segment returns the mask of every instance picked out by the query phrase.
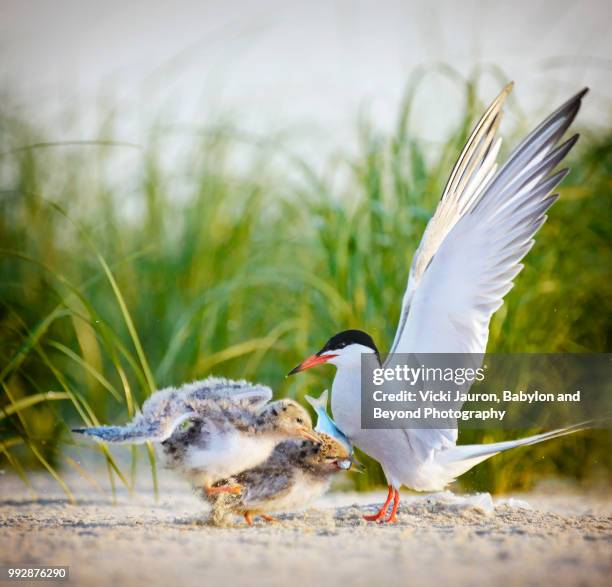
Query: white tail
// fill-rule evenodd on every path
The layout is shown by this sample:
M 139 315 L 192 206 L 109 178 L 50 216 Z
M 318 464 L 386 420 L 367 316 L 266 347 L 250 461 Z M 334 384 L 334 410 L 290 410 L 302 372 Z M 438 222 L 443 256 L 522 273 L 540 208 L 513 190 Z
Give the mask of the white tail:
M 596 420 L 590 420 L 567 427 L 519 439 L 486 444 L 470 445 L 460 445 L 438 452 L 435 458 L 436 462 L 449 477 L 447 484 L 473 467 L 486 459 L 499 453 L 513 448 L 535 444 L 540 442 L 591 428 Z

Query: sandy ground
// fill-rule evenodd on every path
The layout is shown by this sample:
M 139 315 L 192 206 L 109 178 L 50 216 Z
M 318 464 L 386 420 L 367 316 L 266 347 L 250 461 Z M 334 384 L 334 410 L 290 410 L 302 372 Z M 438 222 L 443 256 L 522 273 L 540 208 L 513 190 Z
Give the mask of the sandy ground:
M 612 500 L 603 496 L 532 494 L 520 496 L 520 500 L 495 498 L 493 506 L 487 494 L 464 501 L 449 495 L 405 496 L 398 525 L 384 526 L 363 522 L 360 512 L 383 498 L 383 492 L 367 495 L 332 493 L 304 513 L 283 516 L 275 525 L 259 521 L 250 529 L 238 518 L 227 528 L 208 525 L 206 509 L 183 483 L 170 477 L 161 479 L 161 497 L 157 503 L 147 491 L 131 496 L 121 492 L 115 505 L 109 493 L 96 491 L 76 479 L 72 482 L 80 501 L 72 506 L 49 477 L 36 478 L 37 496 L 30 495 L 19 480 L 5 474 L 0 479 L 0 564 L 69 564 L 72 585 L 144 585 L 164 587 L 266 585 L 357 587 L 363 585 L 439 585 L 456 586 L 486 583 L 494 585 L 608 585 L 612 566 Z

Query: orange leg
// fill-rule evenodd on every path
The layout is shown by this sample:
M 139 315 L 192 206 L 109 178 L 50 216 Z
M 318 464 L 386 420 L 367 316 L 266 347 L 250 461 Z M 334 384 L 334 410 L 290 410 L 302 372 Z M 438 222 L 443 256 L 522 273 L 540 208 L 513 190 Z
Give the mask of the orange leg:
M 223 485 L 215 487 L 205 486 L 204 489 L 207 495 L 212 495 L 225 493 L 232 494 L 241 494 L 242 490 L 241 486 L 236 484 L 232 484 L 230 485 Z
M 390 513 L 390 514 L 384 522 L 385 523 L 395 523 L 398 519 L 396 514 L 400 501 L 400 497 L 399 490 L 395 489 L 394 494 L 393 506 Z
M 251 513 L 247 511 L 243 514 L 246 522 L 249 526 L 253 526 L 253 522 L 252 518 Z
M 267 522 L 271 523 L 276 522 L 277 522 L 277 519 L 267 514 L 260 514 L 260 517 Z
M 363 518 L 368 521 L 378 521 L 382 519 L 385 515 L 393 497 L 394 497 L 394 491 L 393 487 L 389 484 L 388 491 L 388 495 L 386 500 L 384 504 L 381 508 L 376 514 L 370 515 L 364 515 Z

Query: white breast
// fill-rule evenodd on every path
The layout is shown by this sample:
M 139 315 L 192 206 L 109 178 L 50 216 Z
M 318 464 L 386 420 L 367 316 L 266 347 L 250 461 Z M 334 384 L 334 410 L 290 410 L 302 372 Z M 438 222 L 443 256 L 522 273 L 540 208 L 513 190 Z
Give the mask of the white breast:
M 349 438 L 354 445 L 380 463 L 388 481 L 398 487 L 401 483 L 408 484 L 413 472 L 420 464 L 420 459 L 413 451 L 405 431 L 398 429 L 361 429 L 361 368 L 339 367 L 333 382 L 331 403 L 334 419 L 339 427 Z
M 264 462 L 271 454 L 275 445 L 275 439 L 258 436 L 252 436 L 236 431 L 229 433 L 215 435 L 205 450 L 197 447 L 188 448 L 185 458 L 185 473 L 198 484 L 215 482 L 256 466 Z
M 254 511 L 259 511 L 263 513 L 270 512 L 293 512 L 303 509 L 326 492 L 330 484 L 330 477 L 314 478 L 298 470 L 295 475 L 290 491 L 281 497 L 268 501 L 264 501 L 253 503 L 248 503 L 247 506 Z
M 333 381 L 331 403 L 333 417 L 338 426 L 351 440 L 356 441 L 361 429 L 361 373 L 360 368 L 339 367 Z

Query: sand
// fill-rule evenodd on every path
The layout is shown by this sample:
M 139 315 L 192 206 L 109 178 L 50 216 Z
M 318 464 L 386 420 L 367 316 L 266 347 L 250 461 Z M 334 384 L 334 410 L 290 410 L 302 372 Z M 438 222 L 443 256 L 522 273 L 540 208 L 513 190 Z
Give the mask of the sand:
M 70 481 L 80 502 L 73 506 L 48 476 L 35 477 L 36 495 L 28 493 L 19 480 L 6 473 L 0 477 L 0 563 L 70 565 L 70 585 L 88 585 L 190 587 L 261 585 L 354 587 L 364 585 L 434 585 L 455 586 L 484 584 L 499 585 L 608 585 L 612 568 L 612 500 L 604 495 L 534 493 L 510 499 L 482 495 L 464 499 L 447 493 L 430 496 L 405 495 L 398 523 L 389 527 L 364 522 L 360 514 L 385 496 L 383 491 L 372 494 L 330 493 L 305 512 L 283 516 L 275 525 L 259 521 L 250 529 L 237 517 L 226 528 L 208 524 L 206 508 L 179 479 L 161 477 L 161 496 L 157 503 L 146 488 L 132 495 L 120 491 L 115 504 L 108 491 L 97 491 L 78 478 Z

